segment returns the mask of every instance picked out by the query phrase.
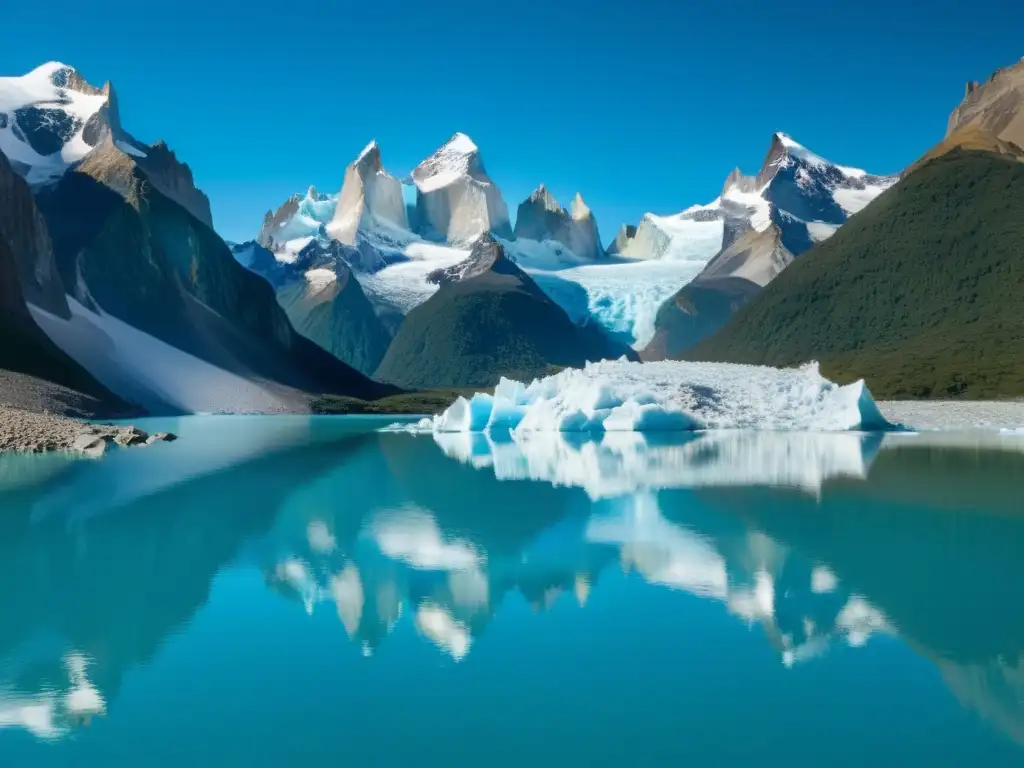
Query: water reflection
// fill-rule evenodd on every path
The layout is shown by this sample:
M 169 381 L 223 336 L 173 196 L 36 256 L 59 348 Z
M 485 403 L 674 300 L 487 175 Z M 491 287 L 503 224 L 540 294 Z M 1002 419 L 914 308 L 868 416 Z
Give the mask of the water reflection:
M 292 602 L 289 615 L 327 617 L 374 665 L 389 663 L 377 653 L 404 624 L 449 665 L 473 660 L 500 616 L 520 600 L 537 612 L 591 611 L 596 600 L 617 600 L 609 637 L 629 626 L 641 632 L 648 617 L 622 596 L 622 584 L 678 593 L 720 611 L 738 631 L 758 633 L 784 668 L 825 663 L 830 650 L 863 648 L 885 638 L 930 660 L 960 703 L 1024 744 L 1024 615 L 1011 600 L 1024 579 L 1024 520 L 1015 515 L 1024 484 L 1024 441 L 983 448 L 942 446 L 904 436 L 751 434 L 735 432 L 653 441 L 610 436 L 599 442 L 571 442 L 556 436 L 518 442 L 447 436 L 439 441 L 399 434 L 344 433 L 272 444 L 203 464 L 176 444 L 131 458 L 131 474 L 181 458 L 182 466 L 161 469 L 170 483 L 120 479 L 113 461 L 61 470 L 64 484 L 15 485 L 0 497 L 0 725 L 55 739 L 101 715 L 113 720 L 122 679 L 131 669 L 156 664 L 167 637 L 188 633 L 218 574 L 254 567 L 263 575 L 258 599 Z M 77 499 L 106 481 L 116 488 L 103 498 Z M 317 626 L 296 624 L 295 648 Z

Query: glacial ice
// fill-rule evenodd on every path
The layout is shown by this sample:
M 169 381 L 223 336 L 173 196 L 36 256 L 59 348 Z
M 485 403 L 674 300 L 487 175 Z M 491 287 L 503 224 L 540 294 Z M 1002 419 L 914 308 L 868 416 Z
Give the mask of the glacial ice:
M 579 432 L 584 433 L 686 431 L 717 429 L 747 429 L 797 431 L 881 430 L 890 428 L 863 381 L 840 387 L 821 376 L 815 362 L 794 370 L 720 363 L 661 362 L 633 363 L 623 359 L 589 364 L 583 369 L 569 369 L 527 384 L 503 378 L 492 394 L 478 392 L 469 399 L 460 396 L 443 414 L 421 421 L 415 429 L 425 432 L 461 432 L 474 433 Z

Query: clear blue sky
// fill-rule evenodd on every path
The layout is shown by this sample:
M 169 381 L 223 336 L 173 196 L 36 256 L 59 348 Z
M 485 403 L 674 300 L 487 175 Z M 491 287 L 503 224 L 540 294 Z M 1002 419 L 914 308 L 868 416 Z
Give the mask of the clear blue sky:
M 371 137 L 379 140 L 388 170 L 402 175 L 458 129 L 474 138 L 512 210 L 539 182 L 546 182 L 565 205 L 578 189 L 595 212 L 606 241 L 622 222 L 636 222 L 645 210 L 666 214 L 715 197 L 732 167 L 757 171 L 774 130 L 785 131 L 823 156 L 880 173 L 900 170 L 938 141 L 968 79 L 981 79 L 1024 56 L 1024 3 L 1017 0 L 816 0 L 777 0 L 578 2 L 574 0 L 522 0 L 513 3 L 415 0 L 302 0 L 175 0 L 172 4 L 111 0 L 92 6 L 79 0 L 48 0 L 44 8 L 29 2 L 5 3 L 0 18 L 11 39 L 0 50 L 0 73 L 18 75 L 49 59 L 76 66 L 95 85 L 111 79 L 119 94 L 124 126 L 142 141 L 164 139 L 187 161 L 212 201 L 215 223 L 222 236 L 236 240 L 254 236 L 264 211 L 310 184 L 336 193 L 346 165 Z

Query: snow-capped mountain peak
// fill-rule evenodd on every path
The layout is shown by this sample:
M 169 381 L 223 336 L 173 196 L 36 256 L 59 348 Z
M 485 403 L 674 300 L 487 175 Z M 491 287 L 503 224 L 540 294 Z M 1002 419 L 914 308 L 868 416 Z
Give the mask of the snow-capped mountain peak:
M 358 155 L 353 164 L 360 165 L 367 161 L 376 162 L 374 163 L 380 165 L 380 149 L 376 140 L 371 140 Z
M 531 194 L 528 199 L 528 203 L 535 204 L 539 203 L 545 211 L 556 212 L 561 211 L 561 207 L 557 200 L 543 182 Z
M 0 77 L 0 148 L 11 162 L 13 167 L 33 185 L 43 184 L 60 177 L 70 165 L 81 160 L 94 148 L 111 124 L 104 118 L 113 113 L 116 122 L 116 113 L 111 107 L 112 88 L 108 85 L 101 89 L 89 85 L 73 68 L 59 62 L 49 62 L 20 77 Z
M 477 145 L 465 134 L 457 133 L 412 171 L 412 180 L 417 190 L 417 222 L 420 233 L 431 239 L 440 239 L 451 243 L 464 244 L 472 242 L 481 234 L 489 231 L 506 238 L 513 237 L 507 207 L 497 187 L 487 174 Z
M 490 182 L 486 175 L 479 157 L 479 147 L 464 133 L 457 133 L 417 166 L 411 174 L 416 185 L 421 192 L 427 193 L 448 185 L 464 176 L 470 176 L 480 181 Z

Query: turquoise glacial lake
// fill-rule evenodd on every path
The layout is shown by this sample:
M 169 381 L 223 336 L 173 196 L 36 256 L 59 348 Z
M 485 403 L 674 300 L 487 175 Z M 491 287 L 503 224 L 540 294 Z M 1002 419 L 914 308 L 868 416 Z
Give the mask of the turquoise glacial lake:
M 516 442 L 378 432 L 384 422 L 367 418 L 195 417 L 141 422 L 143 429 L 175 431 L 180 441 L 113 453 L 99 461 L 13 456 L 0 457 L 0 766 L 532 766 L 1024 766 L 1024 441 L 995 436 L 721 433 L 651 438 L 620 434 L 596 442 L 549 436 Z

